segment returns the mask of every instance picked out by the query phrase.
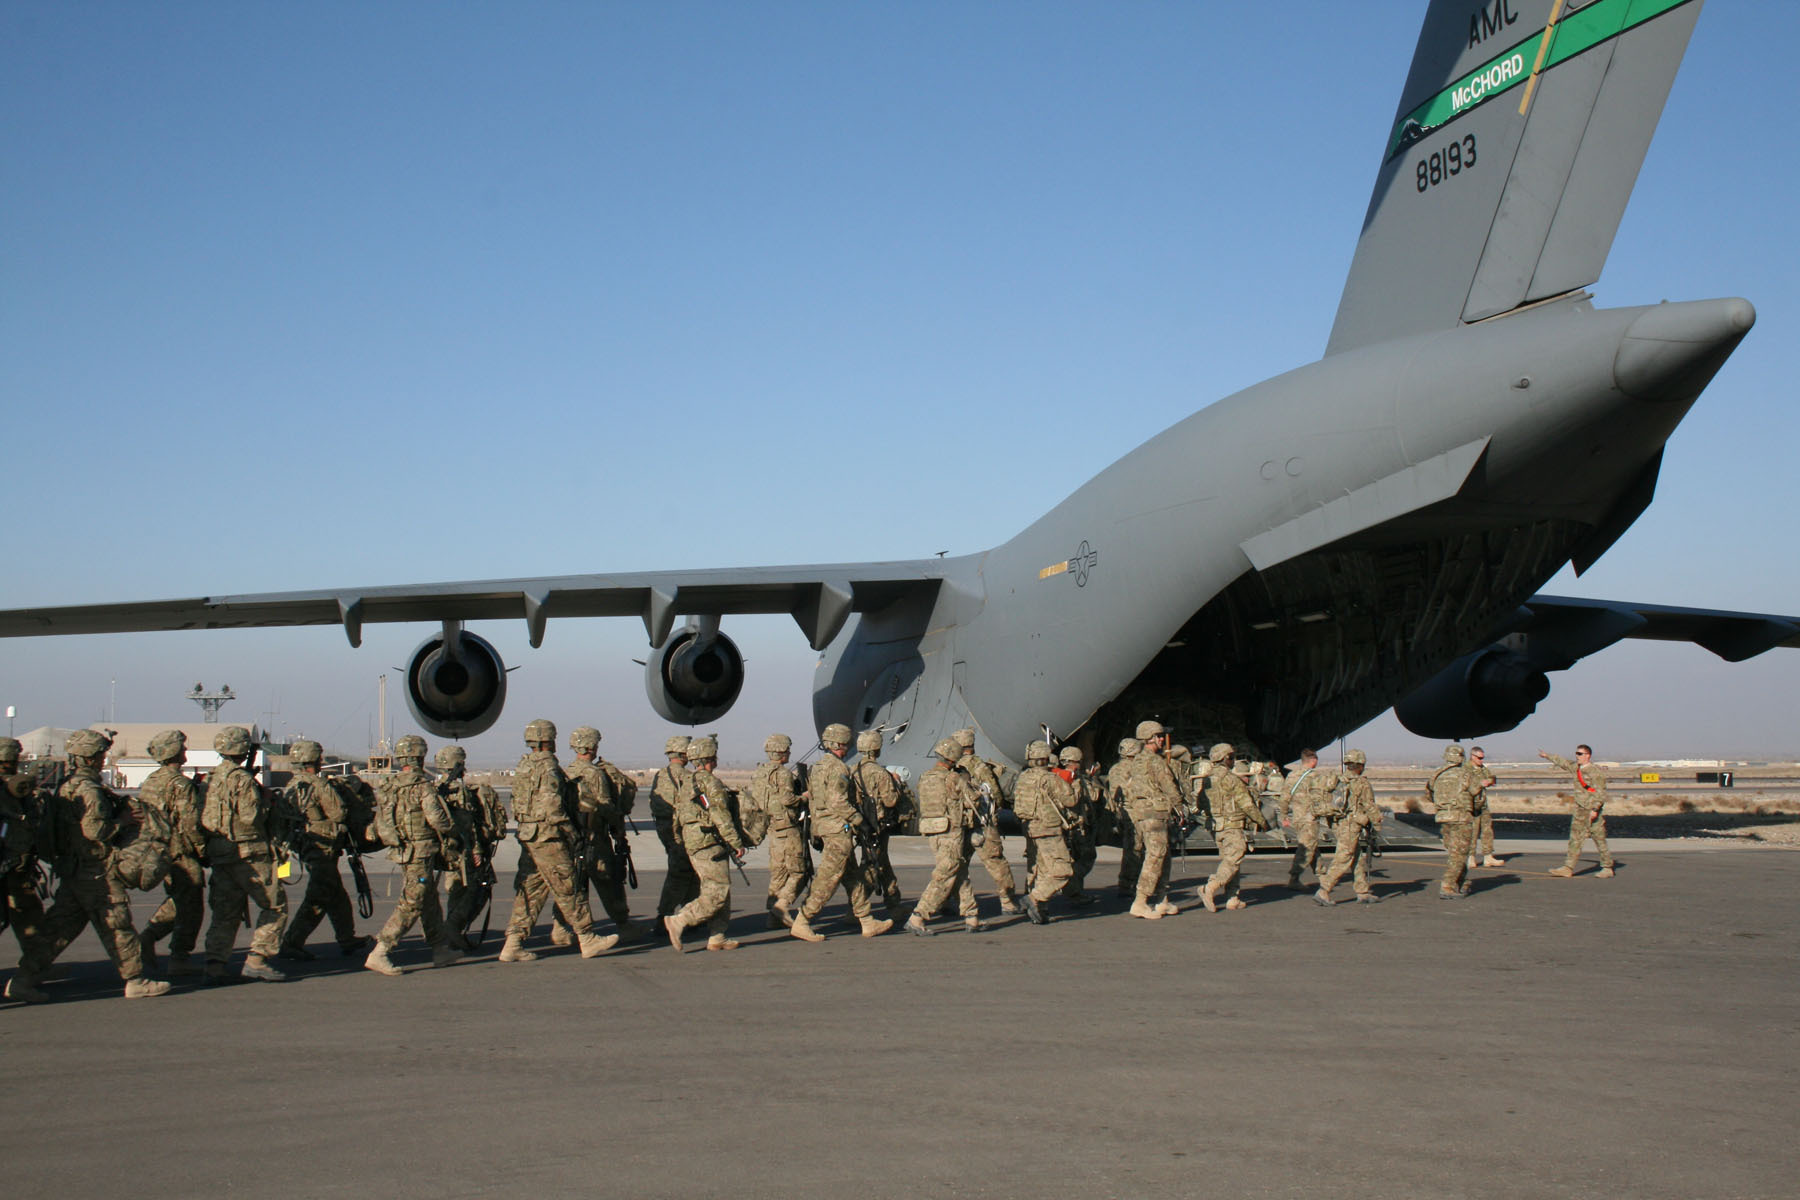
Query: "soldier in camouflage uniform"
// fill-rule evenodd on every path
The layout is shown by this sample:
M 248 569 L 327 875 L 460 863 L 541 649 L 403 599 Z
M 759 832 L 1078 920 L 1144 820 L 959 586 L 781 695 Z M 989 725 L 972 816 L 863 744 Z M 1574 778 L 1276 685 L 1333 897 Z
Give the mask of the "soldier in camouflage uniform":
M 1071 745 L 1060 749 L 1055 773 L 1071 786 L 1074 797 L 1074 808 L 1069 814 L 1071 825 L 1066 835 L 1071 861 L 1072 873 L 1063 893 L 1075 906 L 1094 904 L 1095 898 L 1084 891 L 1085 881 L 1096 860 L 1095 831 L 1099 806 L 1098 786 L 1092 771 L 1083 771 L 1083 754 L 1079 747 Z
M 810 854 L 802 828 L 802 813 L 806 807 L 798 774 L 789 764 L 792 741 L 787 734 L 772 734 L 764 743 L 768 759 L 758 767 L 748 790 L 750 805 L 764 815 L 769 861 L 768 925 L 772 930 L 791 926 L 800 890 L 812 872 Z
M 1119 744 L 1119 758 L 1108 771 L 1105 784 L 1106 803 L 1119 836 L 1122 853 L 1116 894 L 1122 897 L 1135 897 L 1137 882 L 1142 870 L 1143 846 L 1141 835 L 1126 808 L 1126 785 L 1134 760 L 1141 751 L 1142 743 L 1135 738 L 1124 738 Z
M 438 873 L 444 863 L 462 853 L 455 820 L 434 780 L 424 772 L 425 740 L 417 735 L 406 735 L 396 741 L 394 760 L 399 772 L 389 781 L 381 802 L 389 806 L 386 818 L 398 842 L 389 853 L 402 878 L 402 897 L 376 938 L 375 945 L 363 963 L 367 969 L 395 978 L 403 973 L 388 956 L 415 923 L 421 923 L 425 939 L 433 952 L 433 967 L 448 966 L 464 957 L 448 940 L 438 889 Z
M 667 868 L 658 902 L 657 921 L 662 922 L 677 909 L 696 898 L 699 894 L 698 879 L 674 828 L 674 803 L 684 788 L 687 772 L 687 753 L 691 739 L 685 735 L 673 735 L 665 741 L 666 765 L 658 770 L 653 781 L 650 813 L 666 855 Z
M 285 804 L 300 818 L 299 852 L 309 877 L 303 900 L 291 920 L 281 943 L 280 958 L 312 962 L 316 957 L 304 947 L 307 939 L 324 917 L 330 921 L 341 954 L 347 956 L 369 949 L 373 939 L 355 934 L 353 906 L 340 875 L 339 861 L 351 834 L 351 808 L 345 795 L 320 770 L 323 754 L 319 742 L 302 739 L 291 744 L 288 757 L 297 770 L 285 793 Z
M 718 752 L 715 739 L 707 735 L 691 739 L 687 756 L 690 767 L 674 806 L 675 823 L 699 883 L 699 895 L 665 919 L 665 928 L 673 948 L 683 951 L 682 936 L 686 929 L 704 923 L 708 929 L 708 951 L 735 950 L 740 943 L 728 937 L 732 859 L 741 865 L 746 844 L 733 816 L 733 798 L 730 790 L 713 774 Z
M 1470 748 L 1465 769 L 1476 815 L 1472 848 L 1467 864 L 1471 869 L 1477 866 L 1476 854 L 1483 856 L 1479 865 L 1492 868 L 1504 866 L 1504 861 L 1494 854 L 1494 819 L 1485 791 L 1497 783 L 1497 779 L 1485 764 L 1485 752 L 1481 746 Z
M 281 981 L 287 977 L 268 961 L 277 954 L 287 917 L 286 895 L 277 877 L 276 847 L 289 833 L 290 815 L 279 798 L 270 796 L 244 765 L 253 748 L 247 729 L 235 725 L 225 727 L 214 737 L 214 748 L 221 756 L 221 764 L 210 773 L 204 795 L 201 823 L 206 835 L 206 859 L 211 871 L 208 904 L 211 918 L 205 935 L 206 979 L 215 982 L 229 978 L 228 964 L 240 924 L 246 919 L 249 902 L 259 910 L 241 977 L 267 981 Z
M 1214 768 L 1209 777 L 1209 796 L 1220 863 L 1202 889 L 1201 899 L 1208 912 L 1217 912 L 1217 896 L 1223 891 L 1226 910 L 1240 910 L 1248 906 L 1239 895 L 1241 865 L 1247 851 L 1249 831 L 1267 829 L 1267 823 L 1259 803 L 1250 788 L 1234 769 L 1235 749 L 1229 743 L 1218 743 L 1210 749 L 1208 757 Z
M 69 735 L 65 748 L 73 772 L 60 788 L 45 817 L 52 829 L 59 886 L 36 936 L 23 951 L 18 970 L 5 989 L 8 998 L 33 1003 L 47 999 L 37 986 L 54 960 L 90 922 L 121 974 L 127 998 L 154 997 L 168 992 L 169 984 L 146 977 L 140 943 L 131 921 L 129 890 L 113 869 L 114 848 L 126 833 L 130 815 L 126 802 L 101 784 L 99 771 L 111 740 L 86 728 Z
M 1278 794 L 1281 826 L 1294 828 L 1297 842 L 1290 866 L 1288 888 L 1302 891 L 1301 878 L 1303 871 L 1312 871 L 1317 879 L 1317 865 L 1320 849 L 1320 814 L 1332 806 L 1332 795 L 1340 785 L 1339 776 L 1320 769 L 1317 751 L 1307 747 L 1301 751 L 1299 771 Z
M 1167 897 L 1170 862 L 1169 826 L 1185 799 L 1162 752 L 1167 740 L 1163 726 L 1152 719 L 1139 723 L 1135 736 L 1143 747 L 1133 759 L 1125 783 L 1127 811 L 1137 828 L 1145 852 L 1129 915 L 1152 920 L 1177 913 L 1180 909 Z
M 1014 875 L 1004 853 L 1004 844 L 998 821 L 1000 811 L 1008 805 L 998 774 L 992 764 L 974 753 L 975 731 L 971 728 L 956 730 L 952 736 L 964 753 L 958 765 L 969 781 L 973 793 L 987 798 L 991 819 L 976 850 L 999 894 L 1002 913 L 1015 914 L 1020 912 Z
M 471 952 L 478 947 L 465 934 L 485 904 L 490 904 L 494 882 L 492 855 L 505 827 L 505 812 L 493 788 L 475 788 L 466 781 L 466 751 L 459 745 L 442 746 L 433 759 L 440 774 L 435 788 L 450 815 L 455 832 L 454 851 L 449 848 L 452 843 L 443 843 L 446 882 L 443 920 L 448 944 L 458 951 Z
M 882 734 L 875 730 L 865 730 L 857 735 L 856 747 L 860 755 L 851 772 L 857 807 L 874 826 L 876 845 L 875 861 L 868 884 L 872 893 L 881 898 L 888 918 L 898 918 L 903 901 L 903 896 L 889 857 L 889 839 L 909 818 L 907 796 L 897 779 L 878 761 L 882 745 Z
M 1468 789 L 1469 780 L 1464 768 L 1464 750 L 1459 744 L 1446 745 L 1443 755 L 1445 765 L 1433 775 L 1428 785 L 1428 791 L 1436 809 L 1435 820 L 1439 824 L 1447 858 L 1439 895 L 1439 899 L 1457 899 L 1469 894 L 1470 887 L 1467 881 L 1467 861 L 1473 838 L 1474 800 Z
M 825 936 L 812 930 L 811 924 L 842 884 L 847 893 L 853 915 L 859 921 L 863 937 L 874 937 L 892 928 L 892 920 L 878 920 L 871 916 L 868 880 L 856 859 L 857 831 L 864 823 L 863 814 L 857 809 L 851 773 L 843 760 L 849 752 L 851 733 L 845 724 L 829 724 L 820 737 L 824 753 L 809 773 L 813 836 L 824 843 L 819 864 L 804 906 L 788 932 L 807 942 L 821 942 Z
M 168 821 L 173 834 L 168 850 L 171 867 L 164 884 L 165 897 L 142 931 L 140 941 L 145 958 L 154 964 L 156 942 L 170 936 L 169 976 L 185 976 L 199 973 L 191 957 L 199 936 L 205 904 L 205 880 L 202 862 L 207 837 L 201 825 L 202 799 L 194 782 L 182 769 L 186 759 L 186 737 L 181 730 L 163 730 L 150 739 L 146 751 L 162 765 L 142 783 L 138 802 L 158 809 Z
M 499 962 L 531 961 L 538 956 L 522 947 L 547 901 L 553 901 L 575 934 L 583 958 L 592 958 L 617 945 L 617 935 L 595 935 L 584 883 L 579 874 L 573 850 L 577 837 L 573 822 L 575 814 L 568 780 L 554 754 L 557 730 L 550 720 L 536 719 L 527 724 L 524 739 L 528 749 L 514 771 L 513 800 L 521 862 L 515 881 L 515 898 Z
M 0 905 L 4 905 L 22 954 L 41 934 L 44 909 L 38 886 L 37 851 L 42 810 L 35 779 L 18 771 L 22 747 L 16 739 L 0 737 L 0 825 L 5 827 L 0 854 Z
M 917 936 L 930 936 L 933 931 L 926 925 L 953 890 L 957 894 L 960 913 L 969 932 L 978 932 L 985 928 L 978 915 L 975 895 L 968 878 L 971 834 L 974 827 L 975 796 L 971 793 L 966 776 L 955 767 L 962 757 L 962 749 L 953 738 L 942 739 L 932 748 L 936 761 L 918 780 L 919 832 L 928 839 L 934 854 L 934 872 L 904 928 Z
M 1572 761 L 1540 749 L 1539 756 L 1572 775 L 1577 785 L 1577 794 L 1572 802 L 1573 807 L 1567 854 L 1564 866 L 1549 871 L 1554 876 L 1572 877 L 1580 852 L 1590 837 L 1595 843 L 1602 864 L 1597 878 L 1611 878 L 1614 874 L 1614 862 L 1607 843 L 1603 809 L 1607 797 L 1605 772 L 1593 764 L 1591 748 L 1584 744 L 1577 746 L 1576 758 Z
M 586 881 L 590 882 L 622 940 L 633 937 L 638 931 L 630 917 L 623 856 L 614 851 L 617 841 L 626 837 L 626 818 L 630 810 L 624 796 L 635 797 L 636 784 L 597 753 L 601 735 L 594 727 L 580 727 L 571 734 L 570 745 L 576 756 L 566 772 L 576 788 L 578 812 L 584 825 Z M 553 912 L 552 944 L 570 945 L 573 936 L 557 913 Z
M 1376 899 L 1369 882 L 1370 855 L 1362 849 L 1364 831 L 1369 830 L 1371 837 L 1378 837 L 1383 816 L 1374 798 L 1372 786 L 1364 776 L 1366 756 L 1361 750 L 1353 749 L 1345 753 L 1344 761 L 1349 777 L 1345 782 L 1345 798 L 1341 807 L 1330 807 L 1330 793 L 1326 797 L 1327 807 L 1317 811 L 1331 814 L 1336 823 L 1336 848 L 1328 869 L 1320 881 L 1314 900 L 1324 906 L 1332 906 L 1331 891 L 1354 864 L 1353 886 L 1357 902 L 1366 904 L 1375 903 Z
M 1076 805 L 1073 787 L 1048 767 L 1051 752 L 1048 743 L 1040 740 L 1029 743 L 1025 752 L 1026 767 L 1014 785 L 1014 810 L 1024 827 L 1028 843 L 1031 885 L 1024 904 L 1032 924 L 1048 924 L 1049 918 L 1045 909 L 1050 899 L 1063 890 L 1073 875 L 1073 867 L 1064 833 L 1072 823 L 1070 812 Z

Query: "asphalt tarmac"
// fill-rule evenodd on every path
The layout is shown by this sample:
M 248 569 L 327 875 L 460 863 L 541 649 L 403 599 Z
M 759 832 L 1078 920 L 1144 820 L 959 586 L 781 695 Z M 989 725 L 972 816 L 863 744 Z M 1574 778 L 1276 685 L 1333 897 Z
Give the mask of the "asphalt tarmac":
M 499 965 L 488 955 L 436 971 L 415 933 L 394 956 L 410 973 L 390 980 L 336 957 L 328 937 L 290 983 L 202 987 L 183 982 L 164 999 L 127 1002 L 91 931 L 72 947 L 47 1005 L 0 1005 L 0 1160 L 18 1194 L 139 1197 L 209 1195 L 1046 1196 L 1789 1196 L 1799 1175 L 1792 1105 L 1800 1091 L 1799 854 L 1733 847 L 1623 852 L 1617 879 L 1547 877 L 1560 849 L 1538 842 L 1503 869 L 1478 872 L 1473 898 L 1435 900 L 1441 854 L 1393 853 L 1379 867 L 1380 905 L 1322 909 L 1284 887 L 1285 860 L 1265 854 L 1248 862 L 1247 911 L 1134 921 L 1114 898 L 1043 928 L 1009 916 L 981 935 L 856 937 L 840 894 L 818 926 L 831 938 L 810 946 L 764 928 L 761 870 L 732 927 L 743 948 L 723 954 L 642 942 L 590 962 L 557 950 L 530 964 Z M 651 910 L 660 877 L 645 871 L 635 907 Z M 900 871 L 909 900 L 927 873 L 910 865 Z M 13 938 L 3 937 L 0 972 L 17 962 Z M 1198 878 L 1214 864 L 1200 857 L 1176 872 Z M 376 922 L 391 907 L 378 873 Z M 977 865 L 985 913 L 998 909 Z

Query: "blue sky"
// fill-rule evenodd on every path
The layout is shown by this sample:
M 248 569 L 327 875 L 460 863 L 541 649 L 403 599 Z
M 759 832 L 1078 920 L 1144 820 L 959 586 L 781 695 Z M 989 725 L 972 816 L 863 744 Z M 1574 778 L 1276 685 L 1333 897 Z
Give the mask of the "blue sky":
M 896 558 L 975 551 L 1005 540 L 1108 462 L 1195 409 L 1321 353 L 1415 37 L 1423 4 L 13 5 L 0 15 L 0 384 L 9 454 L 6 606 L 553 573 Z M 1800 312 L 1791 217 L 1796 150 L 1781 86 L 1800 35 L 1800 5 L 1716 3 L 1704 12 L 1596 295 L 1603 305 L 1744 294 L 1760 322 L 1669 445 L 1656 504 L 1587 577 L 1557 579 L 1549 591 L 1774 612 L 1800 612 L 1792 470 Z M 424 630 L 372 626 L 359 652 L 331 629 L 11 641 L 0 655 L 0 702 L 20 706 L 19 726 L 181 718 L 192 682 L 229 683 L 248 698 L 226 712 L 357 751 L 367 739 L 377 674 L 403 661 Z M 1579 665 L 1521 730 L 1488 740 L 1500 756 L 1584 739 L 1632 755 L 1797 753 L 1792 651 L 1731 669 L 1693 647 L 1626 644 Z M 641 758 L 667 731 L 643 703 L 638 623 L 565 621 L 532 653 L 521 623 L 480 627 L 516 667 L 502 724 L 471 746 L 477 758 L 510 759 L 529 716 L 601 725 L 616 756 Z M 751 663 L 744 700 L 721 724 L 727 757 L 753 757 L 768 729 L 807 727 L 812 656 L 791 620 L 731 621 Z M 1373 754 L 1429 753 L 1387 717 L 1358 734 Z

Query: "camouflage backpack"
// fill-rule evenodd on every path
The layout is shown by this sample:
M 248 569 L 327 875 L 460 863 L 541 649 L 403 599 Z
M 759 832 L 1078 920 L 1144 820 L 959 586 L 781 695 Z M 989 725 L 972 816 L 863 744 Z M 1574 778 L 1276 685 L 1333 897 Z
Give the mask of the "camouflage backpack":
M 170 847 L 174 831 L 166 815 L 153 804 L 129 804 L 129 818 L 126 825 L 128 839 L 117 850 L 112 859 L 112 869 L 119 878 L 133 889 L 148 891 L 159 887 L 167 877 L 171 867 Z
M 393 775 L 382 778 L 377 790 L 373 823 L 376 835 L 383 847 L 398 848 L 405 843 L 396 815 L 397 790 L 393 785 Z

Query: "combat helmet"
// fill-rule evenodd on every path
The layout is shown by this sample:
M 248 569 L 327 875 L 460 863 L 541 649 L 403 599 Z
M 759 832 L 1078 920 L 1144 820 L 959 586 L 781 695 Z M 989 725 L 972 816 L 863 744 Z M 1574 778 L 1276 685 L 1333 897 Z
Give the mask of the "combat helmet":
M 1048 762 L 1051 752 L 1048 742 L 1041 740 L 1035 740 L 1027 744 L 1025 751 L 1025 759 L 1027 763 Z
M 70 757 L 96 757 L 104 754 L 111 744 L 111 739 L 98 731 L 90 729 L 81 729 L 70 734 L 65 741 L 65 753 Z M 248 740 L 245 734 L 246 744 Z
M 665 740 L 665 755 L 687 755 L 691 740 L 689 735 L 672 735 Z
M 541 718 L 530 721 L 526 726 L 524 732 L 524 740 L 528 746 L 538 743 L 546 743 L 553 746 L 557 737 L 557 730 L 555 724 L 551 721 Z
M 1172 759 L 1184 762 L 1192 762 L 1192 752 L 1188 746 L 1178 744 L 1170 747 L 1169 754 Z
M 213 739 L 213 746 L 216 752 L 227 758 L 235 757 L 249 753 L 252 748 L 252 742 L 247 730 L 240 726 L 230 725 L 220 730 Z
M 1122 738 L 1119 744 L 1118 751 L 1120 757 L 1125 758 L 1134 757 L 1142 751 L 1142 743 L 1134 737 Z
M 966 750 L 972 750 L 975 743 L 975 730 L 971 727 L 956 730 L 951 736 L 958 746 Z
M 584 726 L 576 729 L 571 733 L 570 744 L 571 749 L 577 752 L 597 752 L 599 744 L 602 739 L 600 731 L 592 727 Z
M 1058 755 L 1058 761 L 1065 764 L 1078 763 L 1083 760 L 1083 753 L 1078 746 L 1068 745 L 1061 748 Z
M 150 739 L 146 748 L 149 755 L 160 763 L 172 762 L 183 754 L 186 748 L 186 734 L 177 728 L 159 732 Z
M 687 751 L 690 760 L 695 761 L 710 759 L 716 759 L 718 751 L 717 740 L 713 736 L 704 735 L 691 739 Z
M 459 745 L 452 744 L 441 747 L 434 757 L 434 762 L 438 769 L 448 771 L 465 765 L 467 757 L 465 749 Z
M 1453 743 L 1445 746 L 1443 753 L 1443 761 L 1448 764 L 1459 764 L 1463 762 L 1465 755 L 1463 746 Z
M 1366 765 L 1367 759 L 1365 752 L 1359 749 L 1350 749 L 1344 756 L 1344 761 L 1346 765 Z
M 833 723 L 826 726 L 821 735 L 821 742 L 825 747 L 847 746 L 851 743 L 852 734 L 848 726 L 841 723 Z
M 22 744 L 11 736 L 0 738 L 0 762 L 17 762 L 22 755 Z
M 859 753 L 872 756 L 879 753 L 883 744 L 883 738 L 879 731 L 870 729 L 860 732 L 856 738 L 856 748 Z
M 316 765 L 322 761 L 322 746 L 316 741 L 305 739 L 298 739 L 291 744 L 288 751 L 288 758 L 295 766 Z
M 792 738 L 786 734 L 776 733 L 766 738 L 764 745 L 764 752 L 768 754 L 790 753 L 792 745 Z
M 1250 760 L 1239 759 L 1234 761 L 1232 768 L 1233 773 L 1242 778 L 1248 779 L 1252 773 Z
M 415 734 L 409 734 L 398 739 L 395 745 L 395 758 L 400 759 L 412 759 L 422 762 L 427 751 L 427 743 L 423 737 Z
M 932 753 L 938 758 L 952 765 L 961 759 L 961 748 L 955 739 L 947 737 L 939 741 L 934 745 Z
M 1152 720 L 1146 720 L 1139 723 L 1135 730 L 1135 736 L 1141 741 L 1146 742 L 1153 738 L 1164 734 L 1165 730 L 1159 721 Z
M 1208 760 L 1215 764 L 1223 764 L 1234 755 L 1235 751 L 1233 746 L 1229 743 L 1220 742 L 1212 746 L 1208 753 Z

